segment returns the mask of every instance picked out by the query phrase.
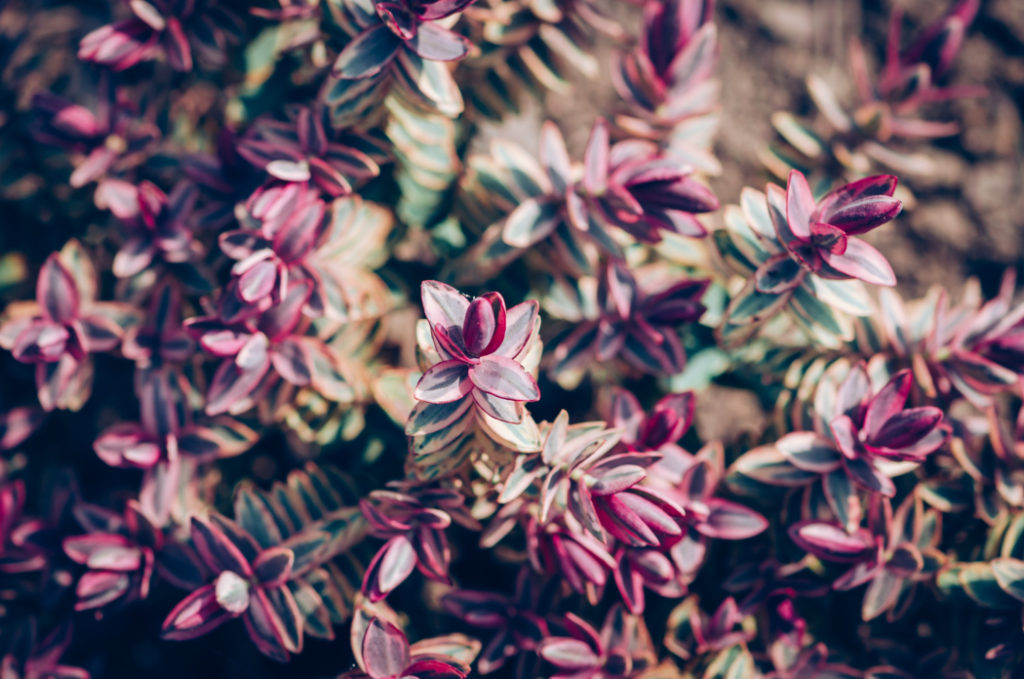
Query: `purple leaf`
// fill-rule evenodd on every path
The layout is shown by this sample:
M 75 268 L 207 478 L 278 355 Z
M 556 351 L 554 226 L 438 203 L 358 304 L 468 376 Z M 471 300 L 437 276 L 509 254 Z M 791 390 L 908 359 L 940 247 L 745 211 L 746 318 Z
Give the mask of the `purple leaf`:
M 238 574 L 247 577 L 252 576 L 252 570 L 247 559 L 235 544 L 217 527 L 208 521 L 194 515 L 191 520 L 191 539 L 197 551 L 207 566 L 216 572 L 233 571 Z
M 912 384 L 912 376 L 909 370 L 904 370 L 893 376 L 868 402 L 864 419 L 864 427 L 869 437 L 873 438 L 877 435 L 888 420 L 893 417 L 903 409 L 910 392 Z
M 270 360 L 276 372 L 289 383 L 298 386 L 304 386 L 311 383 L 313 372 L 313 361 L 303 342 L 299 340 L 289 338 L 278 343 L 270 353 Z
M 599 495 L 606 495 L 623 491 L 642 481 L 648 474 L 643 467 L 631 464 L 623 464 L 616 462 L 614 458 L 610 458 L 601 466 L 605 468 L 594 468 L 588 474 L 592 479 L 589 485 L 590 492 Z
M 372 679 L 388 679 L 401 676 L 410 663 L 409 646 L 405 636 L 395 625 L 376 617 L 368 623 L 361 645 L 361 653 L 365 670 Z
M 462 58 L 467 55 L 472 44 L 468 39 L 437 24 L 428 22 L 419 24 L 415 35 L 406 42 L 409 48 L 421 58 L 436 61 L 454 61 Z
M 367 568 L 363 583 L 363 591 L 367 593 L 372 601 L 378 601 L 384 598 L 407 578 L 414 570 L 417 562 L 415 549 L 406 535 L 398 535 L 388 540 L 385 544 L 377 553 Z
M 473 384 L 470 380 L 470 366 L 458 360 L 448 360 L 434 365 L 421 377 L 415 388 L 414 395 L 416 399 L 430 403 L 441 404 L 454 402 L 463 398 L 472 389 Z
M 471 367 L 468 372 L 469 378 L 476 387 L 491 394 L 508 400 L 524 402 L 531 402 L 539 400 L 540 393 L 536 383 L 532 376 L 516 361 L 496 354 L 480 358 L 479 363 Z
M 461 329 L 463 325 L 470 301 L 454 288 L 438 281 L 424 281 L 421 285 L 421 297 L 425 316 L 432 328 L 442 328 L 447 329 L 453 327 Z
M 563 671 L 580 671 L 599 667 L 601 659 L 587 643 L 576 639 L 564 638 L 556 638 L 547 640 L 541 644 L 539 650 L 540 656 Z
M 847 248 L 844 254 L 838 255 L 825 251 L 820 254 L 825 262 L 834 269 L 856 279 L 862 280 L 868 283 L 886 286 L 895 286 L 897 281 L 890 265 L 884 256 L 872 246 L 860 239 L 852 238 L 847 240 Z
M 291 574 L 292 567 L 295 561 L 295 556 L 291 549 L 283 547 L 273 547 L 260 553 L 252 564 L 253 573 L 262 585 L 268 587 L 276 587 L 287 581 Z
M 36 297 L 43 312 L 49 320 L 59 324 L 67 323 L 74 319 L 78 316 L 80 302 L 78 289 L 73 278 L 61 262 L 58 255 L 54 253 L 49 256 L 43 265 L 37 280 Z
M 259 327 L 271 341 L 277 341 L 294 332 L 302 319 L 302 311 L 312 292 L 312 284 L 308 281 L 302 281 L 291 285 L 281 300 L 262 315 L 259 321 Z
M 829 441 L 812 432 L 794 432 L 784 436 L 774 445 L 790 463 L 799 468 L 821 474 L 827 474 L 841 465 L 840 455 Z
M 943 418 L 943 413 L 939 408 L 927 406 L 904 410 L 889 418 L 876 433 L 868 438 L 867 444 L 874 447 L 893 449 L 902 449 L 912 446 L 938 426 Z
M 402 44 L 398 37 L 384 24 L 378 24 L 362 32 L 341 51 L 333 65 L 332 76 L 344 79 L 361 79 L 375 76 L 391 63 Z
M 450 558 L 450 551 L 444 531 L 421 525 L 417 528 L 415 539 L 413 543 L 416 553 L 416 560 L 419 570 L 425 575 L 435 581 L 450 584 L 448 573 Z
M 285 633 L 282 622 L 276 613 L 264 590 L 257 588 L 252 591 L 249 607 L 243 615 L 243 621 L 250 638 L 262 653 L 279 662 L 286 662 L 289 657 L 285 642 Z
M 75 592 L 78 599 L 75 604 L 75 610 L 86 610 L 103 607 L 117 600 L 129 592 L 132 582 L 131 577 L 126 573 L 107 571 L 90 571 L 83 574 L 76 585 Z
M 767 528 L 768 522 L 761 514 L 740 504 L 716 498 L 706 500 L 710 510 L 707 517 L 695 526 L 697 530 L 708 537 L 732 540 L 746 539 L 759 534 Z
M 496 309 L 492 302 L 493 298 L 480 297 L 475 299 L 470 303 L 463 325 L 462 331 L 463 341 L 467 350 L 474 355 L 482 355 L 494 337 L 498 324 L 496 315 L 504 316 L 504 305 L 499 300 L 500 308 Z
M 811 227 L 812 216 L 815 211 L 815 202 L 810 188 L 804 175 L 797 170 L 792 170 L 789 175 L 786 192 L 786 218 L 788 226 L 797 239 L 810 242 L 812 234 Z
M 220 364 L 211 381 L 207 396 L 205 412 L 211 416 L 229 412 L 236 404 L 252 395 L 261 384 L 269 369 L 270 365 L 269 360 L 252 370 L 242 370 L 233 360 L 225 359 Z
M 868 491 L 879 493 L 887 497 L 894 497 L 896 490 L 892 481 L 880 471 L 871 463 L 863 458 L 851 459 L 843 458 L 843 464 L 853 481 L 858 485 Z
M 515 424 L 522 423 L 525 410 L 522 403 L 505 399 L 491 394 L 475 387 L 471 392 L 473 401 L 483 413 L 500 421 Z
M 265 166 L 265 170 L 273 177 L 288 182 L 304 182 L 309 180 L 311 176 L 309 164 L 304 161 L 294 161 L 283 159 L 277 159 L 270 162 Z
M 788 529 L 789 535 L 802 549 L 823 559 L 841 562 L 853 562 L 861 560 L 873 552 L 874 545 L 869 535 L 862 531 L 850 535 L 840 527 L 832 524 L 816 521 L 796 523 Z
M 172 609 L 162 625 L 161 638 L 171 640 L 187 640 L 201 636 L 218 627 L 232 617 L 231 613 L 225 610 L 217 603 L 214 585 L 206 585 L 188 596 Z
M 852 202 L 835 209 L 828 219 L 828 223 L 840 229 L 847 234 L 851 235 L 862 234 L 894 219 L 902 211 L 902 204 L 900 200 L 887 196 L 874 196 Z
M 516 358 L 526 346 L 532 334 L 537 316 L 539 306 L 537 302 L 531 300 L 517 305 L 507 310 L 505 332 L 503 341 L 492 353 L 509 358 Z
M 876 574 L 866 589 L 862 606 L 862 617 L 866 622 L 895 606 L 897 602 L 902 589 L 903 579 L 897 575 L 885 569 L 881 569 Z

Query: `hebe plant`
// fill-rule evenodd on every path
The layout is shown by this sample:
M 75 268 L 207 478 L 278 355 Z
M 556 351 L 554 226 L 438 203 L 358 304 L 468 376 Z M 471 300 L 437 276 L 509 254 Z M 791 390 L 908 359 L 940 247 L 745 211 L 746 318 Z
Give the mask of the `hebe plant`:
M 856 100 L 846 101 L 819 75 L 807 80 L 820 122 L 780 112 L 772 120 L 785 143 L 763 154 L 778 183 L 717 197 L 706 181 L 723 170 L 713 151 L 719 96 L 744 97 L 715 78 L 718 43 L 712 0 L 646 0 L 605 15 L 616 0 L 263 0 L 143 0 L 73 3 L 0 1 L 0 192 L 5 220 L 0 276 L 4 298 L 0 466 L 0 677 L 14 679 L 176 675 L 461 678 L 471 673 L 568 679 L 1012 677 L 1024 661 L 1024 409 L 1024 305 L 1015 303 L 1012 273 L 989 301 L 972 285 L 957 303 L 942 289 L 908 302 L 895 291 L 898 277 L 869 232 L 897 228 L 907 191 L 898 178 L 925 140 L 957 132 L 932 103 L 982 94 L 949 76 L 978 1 L 961 0 L 909 39 L 898 7 L 878 65 L 857 38 L 848 52 Z M 510 141 L 497 123 L 572 89 L 583 76 L 617 96 L 580 149 L 566 144 L 558 121 L 544 121 L 534 139 Z M 695 405 L 721 410 L 713 382 L 749 389 L 775 414 L 765 431 L 708 441 L 694 424 Z

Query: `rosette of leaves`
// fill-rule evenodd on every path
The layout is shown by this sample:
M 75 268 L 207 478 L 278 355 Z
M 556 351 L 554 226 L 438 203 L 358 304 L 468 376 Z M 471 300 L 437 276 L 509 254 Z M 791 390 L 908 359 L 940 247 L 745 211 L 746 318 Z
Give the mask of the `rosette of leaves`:
M 451 525 L 453 516 L 466 517 L 460 511 L 465 499 L 458 491 L 444 488 L 404 488 L 398 486 L 393 489 L 374 491 L 366 498 L 360 501 L 360 509 L 370 526 L 370 534 L 385 541 L 367 568 L 361 590 L 372 603 L 384 599 L 417 569 L 427 578 L 443 584 L 452 584 L 448 574 L 451 560 L 449 544 L 444 530 Z
M 210 416 L 224 413 L 239 414 L 253 407 L 261 395 L 280 379 L 300 387 L 313 384 L 323 393 L 338 401 L 351 400 L 352 392 L 339 371 L 332 350 L 320 339 L 307 333 L 308 319 L 302 314 L 313 288 L 307 281 L 292 285 L 279 302 L 254 315 L 249 314 L 233 322 L 225 322 L 223 311 L 234 303 L 222 301 L 219 314 L 188 319 L 186 326 L 204 349 L 221 360 L 208 388 L 205 412 Z M 234 296 L 229 287 L 224 296 Z
M 83 668 L 62 662 L 62 657 L 72 642 L 72 626 L 70 622 L 61 623 L 44 637 L 40 638 L 37 625 L 33 622 L 14 628 L 0 656 L 0 667 L 12 679 L 31 679 L 44 676 L 55 677 L 62 679 L 90 679 L 90 673 Z
M 719 203 L 711 191 L 691 176 L 691 169 L 679 160 L 663 154 L 653 143 L 633 139 L 611 145 L 607 123 L 601 119 L 593 126 L 581 165 L 571 162 L 560 130 L 551 121 L 542 125 L 539 163 L 519 148 L 494 143 L 490 158 L 469 159 L 474 172 L 462 184 L 467 208 L 483 216 L 493 214 L 494 222 L 484 230 L 479 240 L 453 267 L 463 277 L 496 273 L 517 258 L 526 255 L 539 265 L 554 258 L 568 271 L 588 274 L 596 270 L 601 255 L 621 259 L 626 245 L 632 241 L 659 243 L 666 232 L 699 239 L 707 232 L 695 215 L 716 210 Z
M 142 181 L 136 186 L 120 180 L 109 180 L 96 191 L 122 225 L 124 239 L 112 263 L 112 271 L 118 278 L 132 278 L 144 273 L 151 278 L 158 275 L 161 268 L 168 267 L 183 280 L 201 280 L 207 278 L 199 264 L 206 253 L 202 243 L 195 238 L 194 227 L 191 221 L 199 191 L 197 186 L 190 182 L 178 182 L 169 195 L 150 181 Z
M 684 324 L 696 322 L 706 310 L 701 302 L 708 280 L 680 278 L 677 272 L 656 266 L 638 268 L 634 271 L 621 262 L 608 260 L 594 286 L 594 279 L 560 280 L 561 285 L 545 299 L 546 310 L 567 324 L 550 342 L 554 345 L 549 371 L 562 386 L 576 385 L 586 370 L 608 369 L 608 365 L 622 365 L 627 372 L 661 375 L 672 375 L 682 372 L 686 363 L 686 355 L 679 329 Z
M 450 286 L 434 281 L 423 282 L 421 293 L 426 320 L 417 325 L 418 350 L 424 373 L 413 391 L 417 402 L 408 417 L 406 432 L 410 437 L 409 470 L 422 480 L 455 474 L 475 455 L 494 448 L 525 452 L 539 450 L 540 439 L 536 424 L 525 407 L 525 403 L 537 400 L 540 394 L 533 376 L 540 358 L 539 321 L 536 302 L 525 302 L 507 309 L 501 294 L 491 293 L 471 300 Z
M 886 286 L 896 285 L 894 273 L 884 256 L 857 236 L 892 220 L 901 210 L 901 202 L 893 197 L 897 178 L 890 176 L 871 177 L 838 187 L 816 201 L 803 174 L 792 171 L 786 191 L 774 185 L 766 186 L 766 194 L 747 188 L 743 190 L 740 207 L 728 206 L 725 215 L 725 228 L 715 232 L 715 245 L 728 264 L 748 279 L 732 297 L 718 332 L 724 342 L 735 345 L 750 337 L 758 326 L 778 317 L 782 310 L 811 338 L 834 348 L 839 339 L 851 339 L 853 330 L 849 316 L 867 316 L 873 309 L 862 283 Z
M 596 265 L 600 252 L 598 243 L 618 253 L 619 247 L 601 223 L 595 221 L 592 233 L 585 214 L 586 233 L 574 226 L 567 213 L 568 201 L 582 201 L 576 193 L 576 180 L 581 176 L 580 168 L 569 158 L 561 132 L 553 122 L 542 125 L 539 154 L 536 158 L 518 144 L 502 139 L 493 139 L 488 153 L 471 154 L 466 160 L 467 170 L 460 183 L 457 199 L 459 217 L 468 229 L 481 232 L 477 242 L 450 267 L 456 284 L 477 282 L 492 277 L 518 258 L 525 256 L 544 262 L 556 261 L 573 271 L 591 272 Z M 607 158 L 594 157 L 595 163 L 607 162 Z
M 938 547 L 941 536 L 941 514 L 933 509 L 926 509 L 919 495 L 908 495 L 894 513 L 888 499 L 874 496 L 866 513 L 867 527 L 858 527 L 851 531 L 833 522 L 811 519 L 792 524 L 788 530 L 790 538 L 810 555 L 827 562 L 846 564 L 848 569 L 834 580 L 832 587 L 837 590 L 849 590 L 868 583 L 862 602 L 862 618 L 868 622 L 885 612 L 890 622 L 902 616 L 913 604 L 917 584 L 931 581 L 948 560 Z
M 690 595 L 675 607 L 669 615 L 664 643 L 670 652 L 686 660 L 696 659 L 696 664 L 703 668 L 703 676 L 750 676 L 754 671 L 754 660 L 746 644 L 753 639 L 747 616 L 732 597 L 726 597 L 710 615 L 702 609 L 697 595 Z
M 852 368 L 841 383 L 829 382 L 829 387 L 819 389 L 815 402 L 814 430 L 787 433 L 772 446 L 759 447 L 743 455 L 732 465 L 731 476 L 734 484 L 741 487 L 749 480 L 756 482 L 747 489 L 752 490 L 761 484 L 786 488 L 807 486 L 820 479 L 824 503 L 839 523 L 851 530 L 858 524 L 863 513 L 859 492 L 894 497 L 897 490 L 892 478 L 914 471 L 948 440 L 950 428 L 941 409 L 933 406 L 906 407 L 912 384 L 910 371 L 900 371 L 875 391 L 865 368 L 859 365 Z
M 157 525 L 138 502 L 131 500 L 126 504 L 123 516 L 97 506 L 78 504 L 74 513 L 86 534 L 67 537 L 62 542 L 62 549 L 71 560 L 87 569 L 78 579 L 76 586 L 76 611 L 127 605 L 147 598 L 156 574 L 179 587 L 198 585 L 203 576 L 202 566 L 193 552 Z
M 263 548 L 304 541 L 303 535 L 315 535 L 316 539 L 306 542 L 306 548 L 313 548 L 323 539 L 323 544 L 318 549 L 317 565 L 306 573 L 290 581 L 288 585 L 302 615 L 304 633 L 316 638 L 334 639 L 334 628 L 350 620 L 362 577 L 364 558 L 353 551 L 366 535 L 367 525 L 357 506 L 358 499 L 350 481 L 332 467 L 322 467 L 310 462 L 302 469 L 290 472 L 285 482 L 275 482 L 268 491 L 262 491 L 247 483 L 241 484 L 234 493 L 234 514 L 239 525 L 246 529 Z
M 90 397 L 93 377 L 92 354 L 112 351 L 119 345 L 125 329 L 139 321 L 134 308 L 125 303 L 97 301 L 97 275 L 90 258 L 78 241 L 70 240 L 60 251 L 49 256 L 38 274 L 35 301 L 14 302 L 5 311 L 6 320 L 0 328 L 0 346 L 12 352 L 17 360 L 35 365 L 35 376 L 39 401 L 44 410 L 62 409 L 79 410 Z
M 31 102 L 35 113 L 29 128 L 34 137 L 44 143 L 62 149 L 70 154 L 74 169 L 69 180 L 71 187 L 81 187 L 96 181 L 100 190 L 110 178 L 122 177 L 142 165 L 156 150 L 156 146 L 162 136 L 161 130 L 150 118 L 149 111 L 142 111 L 131 90 L 116 86 L 113 76 L 103 75 L 93 90 L 86 93 L 91 100 L 86 104 L 76 103 L 64 97 L 48 92 L 37 92 Z M 105 200 L 101 192 L 97 196 L 97 205 L 102 206 Z
M 445 611 L 477 629 L 494 630 L 494 635 L 483 647 L 477 660 L 477 672 L 489 674 L 500 669 L 510 658 L 516 658 L 516 672 L 520 677 L 536 664 L 536 649 L 549 635 L 549 624 L 540 612 L 551 604 L 556 596 L 528 566 L 519 570 L 514 593 L 510 596 L 499 592 L 459 589 L 447 593 L 442 601 Z
M 702 171 L 713 174 L 721 173 L 721 165 L 710 150 L 719 124 L 717 112 L 720 83 L 713 77 L 718 55 L 717 30 L 712 20 L 714 0 L 670 0 L 666 2 L 648 2 L 644 4 L 644 21 L 639 43 L 629 51 L 618 55 L 616 66 L 611 73 L 614 86 L 626 105 L 626 110 L 614 118 L 615 125 L 629 135 L 655 141 L 674 157 Z
M 394 611 L 379 604 L 374 606 L 364 604 L 357 611 L 350 634 L 352 649 L 358 668 L 340 675 L 340 679 L 398 679 L 411 676 L 435 677 L 439 679 L 463 679 L 470 674 L 470 666 L 480 650 L 480 643 L 464 635 L 454 634 L 425 639 L 410 644 L 407 637 L 398 625 Z
M 850 73 L 855 85 L 857 100 L 851 104 L 844 103 L 826 79 L 814 74 L 807 77 L 807 91 L 818 112 L 820 125 L 801 119 L 788 112 L 776 112 L 771 122 L 783 143 L 767 148 L 762 154 L 763 165 L 781 181 L 794 169 L 799 169 L 826 184 L 836 180 L 869 173 L 879 168 L 911 176 L 926 176 L 935 172 L 935 162 L 917 152 L 920 142 L 955 135 L 960 128 L 956 122 L 930 120 L 929 109 L 934 103 L 984 95 L 984 87 L 942 84 L 962 46 L 967 30 L 978 12 L 979 0 L 958 0 L 935 22 L 921 29 L 909 44 L 902 44 L 903 10 L 896 5 L 892 11 L 882 64 L 873 75 L 863 43 L 855 35 L 850 39 L 848 56 Z
M 1021 363 L 1017 347 L 1024 305 L 1014 301 L 1015 276 L 1008 270 L 996 296 L 985 301 L 977 280 L 969 279 L 960 300 L 953 303 L 948 292 L 934 285 L 922 298 L 907 300 L 891 289 L 879 290 L 877 314 L 853 318 L 853 339 L 838 348 L 754 347 L 741 353 L 744 366 L 777 384 L 780 373 L 787 376 L 775 404 L 776 423 L 782 429 L 807 429 L 813 427 L 813 415 L 809 406 L 822 385 L 839 382 L 856 360 L 868 361 L 871 372 L 903 369 L 911 369 L 915 388 L 928 400 L 944 407 L 963 398 L 978 409 L 988 409 L 1000 395 L 1013 391 L 1021 373 Z
M 346 33 L 352 36 L 339 53 L 321 90 L 320 98 L 329 111 L 333 124 L 337 127 L 366 123 L 366 114 L 372 113 L 386 93 L 392 89 L 415 105 L 454 118 L 461 114 L 464 106 L 460 90 L 453 77 L 449 62 L 461 59 L 469 53 L 472 43 L 449 28 L 472 0 L 432 0 L 428 2 L 372 2 L 368 0 L 343 0 L 327 3 L 334 22 Z
M 294 106 L 287 108 L 285 120 L 262 117 L 253 122 L 236 146 L 237 153 L 248 162 L 263 170 L 273 179 L 284 182 L 308 183 L 330 198 L 336 198 L 353 193 L 353 187 L 380 174 L 380 163 L 387 155 L 387 151 L 375 144 L 374 138 L 370 136 L 351 138 L 341 137 L 325 126 L 323 110 L 319 107 Z
M 177 71 L 190 72 L 194 66 L 193 52 L 205 64 L 214 69 L 226 65 L 228 43 L 239 40 L 244 29 L 240 19 L 215 0 L 133 0 L 127 4 L 131 11 L 130 18 L 100 27 L 84 37 L 79 45 L 78 58 L 83 61 L 98 63 L 117 71 L 126 70 L 143 61 L 161 60 Z
M 615 677 L 641 676 L 644 671 L 656 664 L 657 658 L 650 635 L 642 617 L 629 615 L 620 604 L 616 604 L 608 611 L 600 632 L 583 619 L 572 613 L 567 613 L 561 622 L 568 635 L 550 637 L 539 646 L 538 654 L 556 670 L 549 676 L 559 679 L 611 679 Z
M 343 497 L 333 486 L 338 483 L 313 466 L 305 472 L 293 472 L 287 485 L 278 484 L 268 493 L 255 492 L 250 486 L 240 486 L 235 496 L 236 523 L 214 512 L 206 519 L 193 516 L 190 523 L 190 540 L 211 580 L 192 592 L 169 613 L 163 625 L 162 638 L 180 640 L 199 637 L 233 618 L 241 617 L 254 644 L 267 656 L 283 662 L 293 653 L 301 652 L 304 633 L 327 639 L 333 638 L 332 625 L 347 620 L 351 610 L 351 596 L 346 596 L 348 578 L 328 562 L 360 541 L 366 528 L 357 508 L 341 505 Z

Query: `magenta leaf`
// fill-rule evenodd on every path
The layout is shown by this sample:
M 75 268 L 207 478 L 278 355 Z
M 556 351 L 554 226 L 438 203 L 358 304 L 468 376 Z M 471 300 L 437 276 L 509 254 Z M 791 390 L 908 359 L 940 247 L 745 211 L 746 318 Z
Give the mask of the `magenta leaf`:
M 546 660 L 562 670 L 575 671 L 587 670 L 597 667 L 600 662 L 600 658 L 588 644 L 577 639 L 561 638 L 547 640 L 541 644 L 539 651 L 541 656 Z
M 217 571 L 232 571 L 247 577 L 252 575 L 252 569 L 247 559 L 235 544 L 216 526 L 204 519 L 193 516 L 191 522 L 191 536 L 193 544 L 208 567 Z
M 263 586 L 274 587 L 281 585 L 289 579 L 296 555 L 289 549 L 282 547 L 274 547 L 261 552 L 252 564 L 252 569 L 255 576 Z
M 717 498 L 710 498 L 708 502 L 710 512 L 705 520 L 697 524 L 696 528 L 701 533 L 710 537 L 733 540 L 747 539 L 763 532 L 768 526 L 768 521 L 759 513 L 742 505 Z
M 422 58 L 437 61 L 454 61 L 462 58 L 468 54 L 471 44 L 466 38 L 431 22 L 424 22 L 419 24 L 416 34 L 406 43 L 412 51 Z
M 404 535 L 398 535 L 388 540 L 377 553 L 367 568 L 363 583 L 363 590 L 368 593 L 372 601 L 377 601 L 384 598 L 410 576 L 417 566 L 416 551 L 410 539 Z
M 80 303 L 78 289 L 72 276 L 61 262 L 57 254 L 51 254 L 45 262 L 38 276 L 36 292 L 37 299 L 43 311 L 48 319 L 56 323 L 67 323 L 74 319 L 78 316 Z
M 455 402 L 463 398 L 472 389 L 473 384 L 470 380 L 471 368 L 464 363 L 456 360 L 448 360 L 434 365 L 421 377 L 416 386 L 414 394 L 417 399 L 434 404 L 443 404 Z
M 838 526 L 823 522 L 810 521 L 795 524 L 789 528 L 789 535 L 801 548 L 816 556 L 830 561 L 849 562 L 860 561 L 872 553 L 874 546 L 871 538 L 862 531 L 850 534 Z
M 400 629 L 389 622 L 374 617 L 367 626 L 361 645 L 363 663 L 367 672 L 372 679 L 390 679 L 400 677 L 410 664 L 409 646 L 405 636 Z
M 844 253 L 840 255 L 827 252 L 822 253 L 822 257 L 829 266 L 853 278 L 859 279 L 869 283 L 886 286 L 895 286 L 897 281 L 890 265 L 883 255 L 871 245 L 859 239 L 849 239 Z
M 517 361 L 495 354 L 483 358 L 475 365 L 470 368 L 468 374 L 470 379 L 475 387 L 500 398 L 513 401 L 523 401 L 530 402 L 539 400 L 540 396 L 539 388 L 531 375 Z
M 214 585 L 207 585 L 192 593 L 173 608 L 163 623 L 160 637 L 170 640 L 186 640 L 201 636 L 218 627 L 232 617 L 231 613 L 223 609 L 217 602 Z
M 385 25 L 380 24 L 362 32 L 342 50 L 334 63 L 332 71 L 334 76 L 344 79 L 361 79 L 376 76 L 392 62 L 402 43 Z

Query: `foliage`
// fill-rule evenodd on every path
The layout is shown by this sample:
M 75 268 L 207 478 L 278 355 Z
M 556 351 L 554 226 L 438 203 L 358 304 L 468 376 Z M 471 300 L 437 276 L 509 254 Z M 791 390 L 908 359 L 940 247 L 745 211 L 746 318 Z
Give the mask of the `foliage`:
M 574 679 L 717 677 L 1010 677 L 1023 663 L 1024 537 L 1024 313 L 1011 272 L 990 300 L 972 283 L 957 304 L 944 289 L 905 301 L 873 231 L 896 228 L 918 173 L 906 145 L 956 133 L 956 123 L 931 119 L 926 105 L 979 93 L 956 82 L 954 62 L 979 3 L 961 0 L 904 46 L 901 10 L 893 11 L 881 69 L 872 76 L 866 43 L 852 39 L 849 59 L 858 101 L 849 109 L 822 77 L 807 82 L 827 129 L 782 112 L 771 121 L 787 145 L 762 154 L 779 183 L 744 190 L 723 208 L 708 179 L 724 171 L 713 150 L 720 96 L 745 97 L 715 76 L 720 36 L 712 0 L 637 0 L 631 21 L 611 20 L 596 0 L 142 0 L 76 3 L 0 1 L 0 200 L 5 212 L 33 217 L 0 232 L 0 348 L 0 677 L 154 676 L 153 671 L 285 676 L 465 678 L 470 673 Z M 577 135 L 542 104 L 572 91 L 575 80 L 604 78 L 617 99 Z M 722 385 L 747 390 L 772 412 L 771 423 L 744 437 L 711 438 L 694 413 L 711 409 L 737 430 L 741 416 L 717 399 Z M 507 140 L 495 124 L 532 107 L 544 110 L 535 140 Z

